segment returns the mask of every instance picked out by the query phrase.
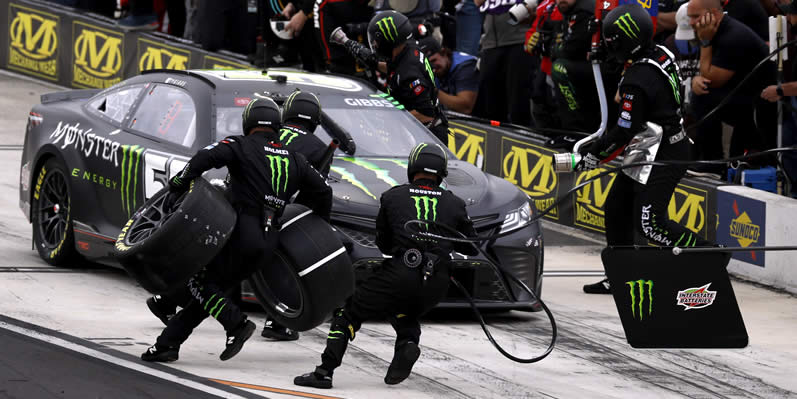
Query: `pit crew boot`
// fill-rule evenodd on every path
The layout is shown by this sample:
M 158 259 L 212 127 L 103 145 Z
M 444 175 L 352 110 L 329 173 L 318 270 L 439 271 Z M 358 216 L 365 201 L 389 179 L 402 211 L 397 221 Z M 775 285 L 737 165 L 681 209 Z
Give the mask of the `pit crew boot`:
M 225 361 L 233 357 L 241 350 L 243 345 L 251 336 L 256 329 L 256 325 L 252 321 L 246 320 L 238 327 L 227 336 L 226 347 L 220 356 L 220 360 Z
M 266 319 L 264 327 L 261 333 L 261 336 L 267 338 L 280 341 L 291 341 L 298 340 L 300 334 L 296 331 L 278 324 L 275 320 L 271 319 Z
M 332 373 L 325 370 L 317 366 L 315 371 L 295 377 L 294 382 L 295 385 L 309 387 L 324 389 L 332 389 Z
M 141 360 L 149 362 L 172 362 L 178 360 L 179 356 L 179 347 L 160 347 L 156 344 L 148 348 L 146 352 L 141 355 Z
M 412 368 L 414 364 L 420 356 L 420 350 L 417 343 L 410 341 L 396 347 L 394 355 L 384 380 L 385 384 L 394 385 L 399 383 L 406 379 L 411 373 Z
M 146 303 L 151 312 L 159 319 L 161 320 L 164 325 L 167 325 L 170 318 L 176 314 L 176 306 L 163 300 L 163 299 L 160 295 L 156 295 L 147 299 Z
M 598 282 L 591 284 L 587 284 L 583 286 L 583 292 L 591 294 L 610 294 L 610 284 L 608 278 L 606 278 Z

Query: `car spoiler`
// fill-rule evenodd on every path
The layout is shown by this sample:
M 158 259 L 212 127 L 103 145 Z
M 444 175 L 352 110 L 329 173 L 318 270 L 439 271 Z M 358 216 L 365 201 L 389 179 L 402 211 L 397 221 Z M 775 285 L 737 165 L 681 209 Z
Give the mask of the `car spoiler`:
M 59 92 L 55 92 L 43 94 L 40 98 L 41 104 L 46 104 L 56 102 L 71 100 L 90 98 L 103 89 L 82 89 L 80 90 L 71 90 Z

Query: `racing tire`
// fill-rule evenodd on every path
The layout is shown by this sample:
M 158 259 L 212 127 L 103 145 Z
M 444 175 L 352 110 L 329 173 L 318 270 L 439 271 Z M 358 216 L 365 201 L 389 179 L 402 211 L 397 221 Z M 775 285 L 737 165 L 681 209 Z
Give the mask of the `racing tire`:
M 138 209 L 121 230 L 114 247 L 115 257 L 127 272 L 139 282 L 143 288 L 154 294 L 165 295 L 181 287 L 215 257 L 222 249 L 229 238 L 237 220 L 237 213 L 225 198 L 223 192 L 216 188 L 203 178 L 197 178 L 191 184 L 190 189 L 172 204 L 167 204 L 168 189 L 164 187 Z
M 72 214 L 71 189 L 68 174 L 60 161 L 51 158 L 42 166 L 35 181 L 34 191 L 31 204 L 31 220 L 33 228 L 33 240 L 40 257 L 48 263 L 55 266 L 62 266 L 76 260 L 78 256 L 75 246 Z
M 250 282 L 256 297 L 268 314 L 280 324 L 288 328 L 299 331 L 306 331 L 314 328 L 322 323 L 354 293 L 355 279 L 351 261 L 345 248 L 334 228 L 321 218 L 302 205 L 289 204 L 280 219 L 282 223 L 278 247 L 270 261 L 250 277 Z

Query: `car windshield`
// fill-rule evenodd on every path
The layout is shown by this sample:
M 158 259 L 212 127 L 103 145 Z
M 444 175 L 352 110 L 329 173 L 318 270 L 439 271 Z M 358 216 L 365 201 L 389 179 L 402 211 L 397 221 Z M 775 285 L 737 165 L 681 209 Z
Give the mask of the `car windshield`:
M 436 142 L 434 136 L 409 113 L 393 109 L 372 109 L 328 108 L 324 107 L 324 111 L 330 119 L 351 136 L 355 143 L 357 156 L 371 156 L 406 157 L 415 145 L 421 142 Z M 242 134 L 241 119 L 243 107 L 217 107 L 216 135 L 219 140 L 228 136 Z M 319 126 L 315 133 L 323 142 L 327 143 L 331 141 L 331 135 L 323 126 Z

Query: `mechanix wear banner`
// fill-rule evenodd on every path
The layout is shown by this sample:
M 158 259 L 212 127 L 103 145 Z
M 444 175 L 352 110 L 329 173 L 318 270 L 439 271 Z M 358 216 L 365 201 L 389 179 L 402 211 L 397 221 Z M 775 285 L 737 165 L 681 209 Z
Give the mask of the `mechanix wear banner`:
M 727 253 L 685 253 L 675 256 L 670 250 L 654 248 L 617 248 L 607 247 L 601 254 L 618 312 L 629 344 L 637 348 L 741 348 L 747 345 L 748 337 L 726 268 L 731 256 Z

